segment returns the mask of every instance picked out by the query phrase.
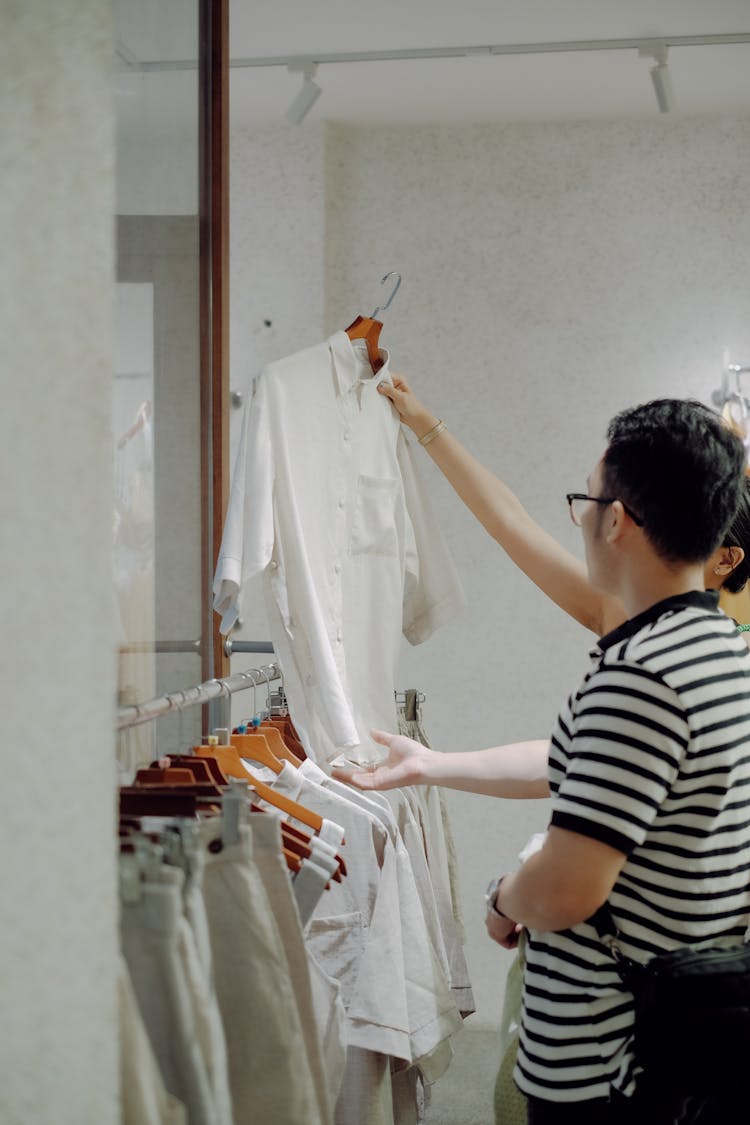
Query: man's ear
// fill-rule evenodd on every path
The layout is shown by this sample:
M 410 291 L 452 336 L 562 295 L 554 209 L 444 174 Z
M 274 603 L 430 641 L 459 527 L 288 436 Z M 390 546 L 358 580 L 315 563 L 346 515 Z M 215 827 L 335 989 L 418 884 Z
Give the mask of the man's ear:
M 620 500 L 614 500 L 609 507 L 609 523 L 605 533 L 606 542 L 613 543 L 617 542 L 621 538 L 625 531 L 627 522 L 632 522 L 625 511 Z
M 745 557 L 745 552 L 742 547 L 736 546 L 722 546 L 719 550 L 719 554 L 714 569 L 714 574 L 726 576 L 731 573 L 741 564 Z

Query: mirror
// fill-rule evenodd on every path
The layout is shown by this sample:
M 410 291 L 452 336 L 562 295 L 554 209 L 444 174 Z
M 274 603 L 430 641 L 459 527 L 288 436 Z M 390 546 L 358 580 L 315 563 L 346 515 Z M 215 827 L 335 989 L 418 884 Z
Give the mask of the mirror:
M 117 129 L 117 237 L 116 356 L 113 430 L 115 438 L 116 509 L 114 519 L 115 578 L 120 624 L 119 657 L 119 705 L 136 703 L 201 682 L 201 550 L 199 232 L 199 0 L 152 3 L 148 0 L 116 0 L 115 98 Z M 182 747 L 200 734 L 201 709 L 195 708 L 121 734 L 125 760 L 142 760 Z M 155 60 L 160 69 L 148 70 Z

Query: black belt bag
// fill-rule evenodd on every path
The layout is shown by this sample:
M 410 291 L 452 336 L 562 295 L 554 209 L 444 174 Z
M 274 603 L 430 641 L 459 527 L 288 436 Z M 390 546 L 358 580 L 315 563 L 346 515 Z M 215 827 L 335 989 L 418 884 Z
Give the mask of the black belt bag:
M 750 947 L 747 943 L 733 948 L 706 947 L 699 949 L 684 947 L 655 956 L 643 966 L 630 960 L 620 951 L 617 928 L 606 903 L 591 920 L 614 959 L 622 981 L 635 997 L 635 1028 L 634 1049 L 636 1060 L 652 1079 L 678 1092 L 707 1095 L 748 1089 L 747 1069 L 750 1065 Z

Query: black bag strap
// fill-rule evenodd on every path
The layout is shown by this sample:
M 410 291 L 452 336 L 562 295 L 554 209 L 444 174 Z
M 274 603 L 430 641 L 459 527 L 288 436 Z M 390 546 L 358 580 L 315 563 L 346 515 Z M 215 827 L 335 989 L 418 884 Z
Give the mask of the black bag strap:
M 610 937 L 616 938 L 619 936 L 619 932 L 614 921 L 608 901 L 605 901 L 591 917 L 587 920 L 597 931 L 599 937 L 603 940 Z
M 587 921 L 596 929 L 598 935 L 614 962 L 618 974 L 627 987 L 633 989 L 639 974 L 643 972 L 644 967 L 625 956 L 619 946 L 618 941 L 620 935 L 607 900 Z

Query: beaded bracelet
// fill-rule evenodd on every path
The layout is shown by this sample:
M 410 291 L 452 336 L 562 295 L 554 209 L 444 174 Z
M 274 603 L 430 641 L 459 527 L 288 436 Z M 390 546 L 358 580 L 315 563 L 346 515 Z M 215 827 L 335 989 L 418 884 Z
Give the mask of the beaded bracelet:
M 439 420 L 435 427 L 418 439 L 419 444 L 425 446 L 447 428 L 446 423 L 441 420 Z

